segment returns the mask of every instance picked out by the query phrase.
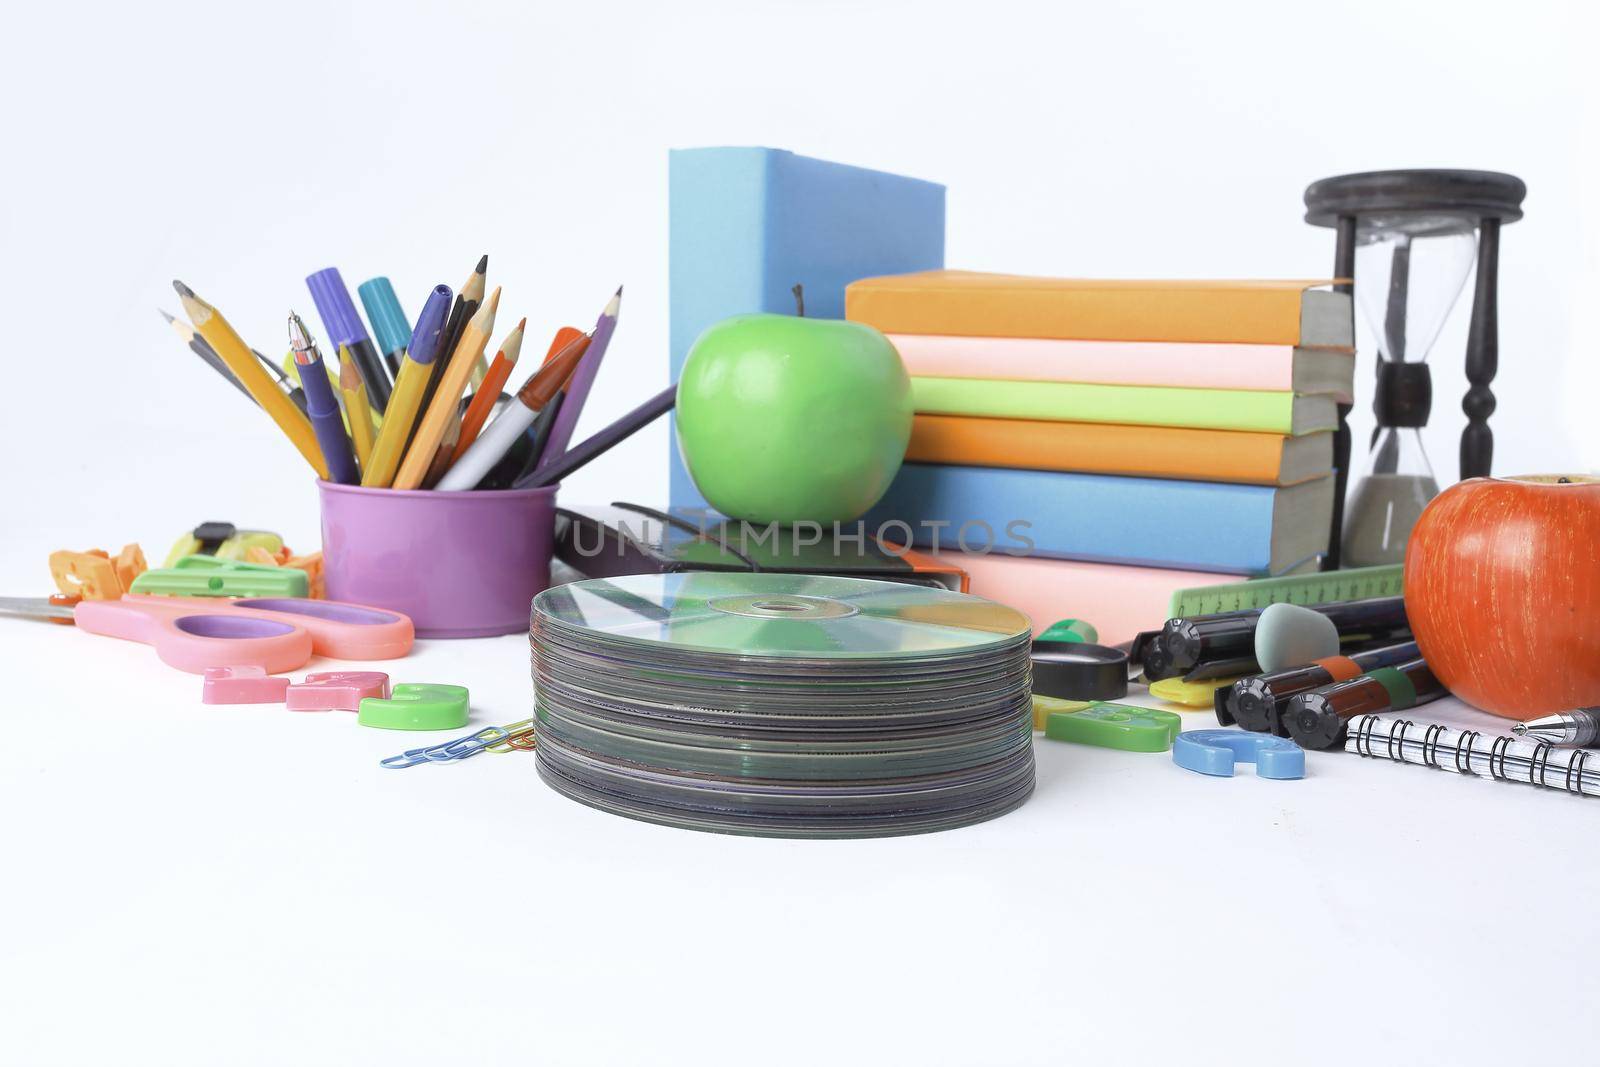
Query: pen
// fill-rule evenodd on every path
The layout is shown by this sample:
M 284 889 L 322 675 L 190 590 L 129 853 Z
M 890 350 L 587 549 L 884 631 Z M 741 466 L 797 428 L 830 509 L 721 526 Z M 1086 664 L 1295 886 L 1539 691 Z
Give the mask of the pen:
M 386 412 L 373 448 L 371 462 L 363 467 L 362 486 L 376 488 L 390 488 L 410 436 L 437 356 L 452 295 L 449 286 L 437 285 L 431 292 L 417 320 Z
M 1600 708 L 1582 708 L 1550 715 L 1514 724 L 1511 728 L 1514 735 L 1533 741 L 1539 741 L 1561 747 L 1600 747 Z
M 319 351 L 309 336 L 300 317 L 291 311 L 288 320 L 290 343 L 301 372 L 301 382 L 306 394 L 308 415 L 330 473 L 328 480 L 342 484 L 356 484 L 359 477 L 350 441 L 345 432 L 343 420 Z

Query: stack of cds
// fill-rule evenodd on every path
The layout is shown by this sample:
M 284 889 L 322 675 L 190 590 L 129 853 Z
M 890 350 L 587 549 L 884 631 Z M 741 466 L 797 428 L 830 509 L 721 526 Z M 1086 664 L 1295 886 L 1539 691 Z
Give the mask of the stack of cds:
M 601 810 L 683 828 L 771 836 L 833 838 L 919 833 L 973 824 L 1019 807 L 1034 788 L 1028 620 L 1016 611 L 974 596 L 894 583 L 807 575 L 695 572 L 590 580 L 550 589 L 534 599 L 530 631 L 535 686 L 538 772 L 558 792 Z

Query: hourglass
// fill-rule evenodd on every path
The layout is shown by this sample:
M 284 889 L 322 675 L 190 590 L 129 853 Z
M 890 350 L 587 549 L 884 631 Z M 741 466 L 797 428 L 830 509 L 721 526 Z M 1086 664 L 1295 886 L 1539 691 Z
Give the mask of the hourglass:
M 1337 229 L 1335 276 L 1354 279 L 1355 303 L 1379 343 L 1374 403 L 1376 421 L 1367 473 L 1343 506 L 1350 447 L 1342 409 L 1336 451 L 1337 493 L 1328 567 L 1400 563 L 1412 525 L 1439 488 L 1419 435 L 1429 418 L 1432 395 L 1427 356 L 1461 291 L 1477 253 L 1477 276 L 1466 357 L 1470 387 L 1462 403 L 1469 420 L 1461 439 L 1460 470 L 1462 479 L 1490 473 L 1493 442 L 1487 420 L 1496 405 L 1490 386 L 1496 371 L 1498 238 L 1500 225 L 1520 219 L 1525 184 L 1511 175 L 1482 171 L 1408 170 L 1345 175 L 1316 182 L 1305 191 L 1306 222 Z

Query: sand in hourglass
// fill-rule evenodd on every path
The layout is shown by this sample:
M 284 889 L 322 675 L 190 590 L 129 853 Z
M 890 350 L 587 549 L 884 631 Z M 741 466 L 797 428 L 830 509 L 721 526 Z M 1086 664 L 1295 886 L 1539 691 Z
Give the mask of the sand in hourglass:
M 1402 563 L 1407 538 L 1425 506 L 1439 491 L 1436 481 L 1428 474 L 1370 474 L 1361 482 L 1350 506 L 1343 539 L 1343 562 L 1347 567 Z

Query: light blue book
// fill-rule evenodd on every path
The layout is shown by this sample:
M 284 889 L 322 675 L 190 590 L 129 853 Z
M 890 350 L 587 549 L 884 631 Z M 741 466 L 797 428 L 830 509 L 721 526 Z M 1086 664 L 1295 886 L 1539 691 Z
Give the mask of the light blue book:
M 891 521 L 908 525 L 913 546 L 930 549 L 937 534 L 940 548 L 993 552 L 1250 575 L 1286 573 L 1327 551 L 1333 495 L 1331 476 L 1287 488 L 1040 471 L 905 463 L 884 499 L 867 515 L 868 531 L 903 541 L 906 530 Z
M 677 381 L 690 348 L 704 329 L 729 316 L 752 312 L 795 313 L 794 285 L 802 285 L 807 317 L 844 318 L 844 287 L 860 278 L 943 268 L 944 260 L 945 188 L 939 184 L 758 147 L 722 147 L 673 150 L 669 162 L 670 353 L 672 381 Z M 674 423 L 671 433 L 670 504 L 675 508 L 706 507 L 681 462 Z

